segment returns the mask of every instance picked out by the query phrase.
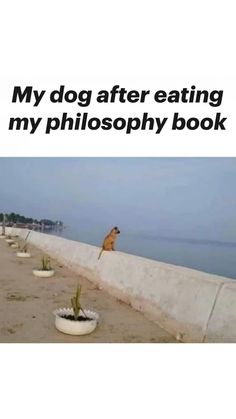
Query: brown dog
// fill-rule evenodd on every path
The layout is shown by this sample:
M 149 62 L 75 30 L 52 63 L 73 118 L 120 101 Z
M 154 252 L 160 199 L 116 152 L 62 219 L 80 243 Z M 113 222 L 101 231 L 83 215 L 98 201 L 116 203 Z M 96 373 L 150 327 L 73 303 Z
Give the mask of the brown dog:
M 120 229 L 119 231 L 118 227 L 114 227 L 110 232 L 105 238 L 103 243 L 102 248 L 99 254 L 98 259 L 100 259 L 101 255 L 104 250 L 107 251 L 115 251 L 114 246 L 117 236 L 117 234 L 120 234 Z

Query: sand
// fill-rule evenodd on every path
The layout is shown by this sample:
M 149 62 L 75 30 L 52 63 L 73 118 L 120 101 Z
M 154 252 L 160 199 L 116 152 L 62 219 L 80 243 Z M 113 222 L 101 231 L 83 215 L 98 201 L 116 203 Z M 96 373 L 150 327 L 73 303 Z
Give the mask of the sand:
M 40 267 L 40 259 L 43 252 L 30 245 L 31 259 L 21 259 L 16 257 L 16 249 L 11 249 L 4 239 L 0 239 L 0 342 L 14 342 L 23 343 L 30 342 L 38 343 L 42 342 L 49 343 L 59 342 L 64 343 L 97 343 L 101 342 L 106 343 L 111 342 L 122 343 L 141 342 L 145 343 L 160 342 L 175 342 L 175 339 L 159 326 L 149 320 L 141 313 L 124 303 L 109 295 L 102 290 L 97 289 L 95 285 L 86 279 L 79 276 L 56 261 L 52 259 L 51 263 L 55 271 L 55 276 L 51 278 L 38 278 L 33 276 L 32 272 L 33 268 Z M 100 316 L 100 321 L 98 327 L 92 334 L 84 336 L 74 336 L 66 335 L 56 330 L 54 323 L 53 309 L 70 306 L 70 300 L 75 292 L 78 283 L 82 284 L 82 304 L 84 308 L 89 308 L 98 312 Z M 20 239 L 15 240 L 22 244 Z

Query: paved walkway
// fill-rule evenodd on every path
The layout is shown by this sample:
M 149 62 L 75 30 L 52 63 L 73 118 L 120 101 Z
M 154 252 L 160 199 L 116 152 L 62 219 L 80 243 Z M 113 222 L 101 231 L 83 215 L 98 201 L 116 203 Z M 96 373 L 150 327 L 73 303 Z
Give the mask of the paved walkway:
M 29 259 L 21 259 L 16 257 L 16 249 L 11 249 L 4 239 L 0 239 L 0 342 L 46 342 L 50 343 L 57 342 L 92 342 L 96 343 L 101 342 L 175 342 L 174 338 L 156 324 L 150 321 L 142 314 L 103 291 L 97 289 L 92 283 L 76 274 L 52 259 L 52 265 L 56 272 L 53 278 L 37 278 L 33 276 L 32 269 L 39 267 L 42 253 L 39 249 L 29 246 L 33 257 Z M 82 301 L 83 307 L 93 309 L 100 314 L 100 324 L 92 334 L 85 336 L 72 336 L 61 333 L 55 329 L 52 311 L 56 308 L 70 306 L 70 300 L 75 291 L 78 281 L 82 286 Z M 17 238 L 18 243 L 24 243 Z

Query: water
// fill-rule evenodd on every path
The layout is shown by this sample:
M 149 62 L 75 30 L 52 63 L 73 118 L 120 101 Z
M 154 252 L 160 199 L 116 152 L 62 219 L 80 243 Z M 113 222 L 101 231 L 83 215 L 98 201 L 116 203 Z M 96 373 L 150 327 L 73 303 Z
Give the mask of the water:
M 165 237 L 151 234 L 124 232 L 117 238 L 116 249 L 128 253 L 168 263 L 187 267 L 214 274 L 236 279 L 236 242 L 231 242 L 208 240 L 201 240 L 185 238 Z M 104 237 L 104 233 L 98 230 L 79 230 L 73 227 L 68 227 L 60 232 L 54 233 L 62 237 L 83 242 L 97 246 L 101 246 Z

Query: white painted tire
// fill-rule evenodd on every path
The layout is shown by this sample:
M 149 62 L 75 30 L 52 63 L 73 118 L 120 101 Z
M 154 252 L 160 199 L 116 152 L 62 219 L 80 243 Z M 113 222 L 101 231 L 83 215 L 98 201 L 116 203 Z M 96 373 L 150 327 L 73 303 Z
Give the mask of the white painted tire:
M 20 246 L 16 243 L 12 243 L 14 244 L 10 244 L 10 247 L 13 248 L 17 248 Z
M 84 335 L 92 333 L 95 329 L 98 323 L 99 317 L 98 313 L 88 310 L 84 310 L 86 316 L 92 319 L 87 321 L 79 321 L 69 320 L 60 316 L 65 315 L 73 315 L 73 308 L 61 308 L 54 311 L 53 313 L 55 316 L 55 325 L 56 329 L 63 333 L 71 335 Z M 83 313 L 79 314 L 83 316 Z
M 0 235 L 0 239 L 5 239 L 7 237 L 4 235 Z
M 43 271 L 45 270 L 38 270 L 34 269 L 33 272 L 33 273 L 36 277 L 47 278 L 52 277 L 54 275 L 55 271 L 53 270 L 45 271 L 47 270 Z
M 6 239 L 6 241 L 9 245 L 10 244 L 12 243 L 13 245 L 14 241 L 13 239 Z
M 17 257 L 24 258 L 30 258 L 31 257 L 31 253 L 25 252 L 17 252 Z

